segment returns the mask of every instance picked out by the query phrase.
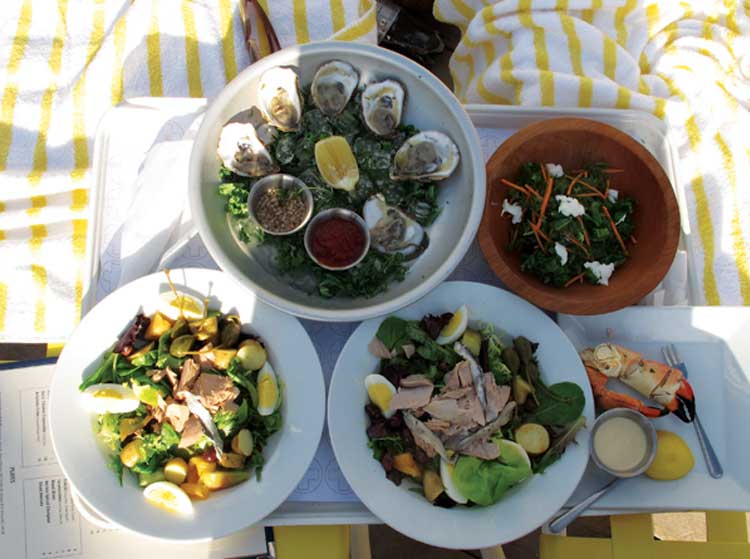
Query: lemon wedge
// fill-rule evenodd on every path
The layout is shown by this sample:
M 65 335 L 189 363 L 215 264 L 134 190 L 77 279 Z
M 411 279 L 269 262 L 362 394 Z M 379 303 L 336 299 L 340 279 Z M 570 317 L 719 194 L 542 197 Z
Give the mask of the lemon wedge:
M 181 515 L 190 515 L 193 511 L 193 505 L 188 495 L 180 487 L 173 483 L 165 481 L 161 481 L 150 484 L 143 491 L 144 496 L 149 503 L 173 513 Z
M 321 176 L 331 187 L 346 191 L 353 191 L 359 179 L 359 172 L 357 162 L 349 144 L 343 136 L 332 136 L 319 141 L 315 145 L 315 160 Z
M 469 314 L 466 305 L 462 305 L 459 309 L 455 311 L 449 323 L 444 326 L 436 340 L 439 345 L 446 345 L 454 342 L 460 338 L 466 330 L 468 326 L 468 318 Z
M 646 470 L 645 474 L 649 477 L 656 480 L 677 480 L 687 475 L 692 469 L 694 465 L 694 458 L 691 449 L 684 440 L 674 432 L 659 430 L 657 432 L 657 448 L 656 455 L 650 467 Z

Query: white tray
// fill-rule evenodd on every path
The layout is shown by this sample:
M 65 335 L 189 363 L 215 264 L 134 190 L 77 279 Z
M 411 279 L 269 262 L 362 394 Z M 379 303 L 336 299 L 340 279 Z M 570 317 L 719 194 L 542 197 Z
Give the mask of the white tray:
M 129 100 L 108 112 L 101 120 L 95 143 L 94 215 L 90 230 L 95 232 L 92 247 L 96 255 L 92 283 L 98 286 L 96 301 L 113 290 L 119 276 L 119 256 L 117 229 L 129 205 L 129 187 L 135 180 L 144 157 L 154 142 L 164 139 L 180 139 L 190 135 L 191 124 L 206 105 L 205 99 L 138 98 Z M 540 120 L 564 116 L 576 116 L 600 120 L 623 130 L 642 142 L 659 160 L 673 184 L 677 184 L 674 163 L 674 154 L 663 123 L 650 115 L 634 111 L 534 109 L 469 104 L 466 108 L 479 131 L 485 158 L 489 157 L 500 143 L 521 127 Z M 380 522 L 351 493 L 332 457 L 326 429 L 317 457 L 302 485 L 330 496 L 318 501 L 288 501 L 263 522 L 267 525 L 304 524 L 347 524 Z M 303 320 L 303 324 L 316 345 L 327 382 L 340 351 L 357 323 L 322 323 Z M 486 264 L 476 241 L 450 279 L 482 282 L 494 285 L 502 285 Z M 167 264 L 172 267 L 189 266 L 216 267 L 199 238 L 195 238 L 169 257 Z M 690 300 L 698 300 L 694 296 L 689 230 L 685 219 L 681 244 L 688 250 L 688 289 Z M 606 514 L 610 509 L 593 508 L 590 514 Z M 293 495 L 298 499 L 305 499 L 304 491 L 302 487 Z M 679 206 L 684 209 L 684 197 L 678 193 Z
M 710 477 L 693 427 L 670 415 L 654 420 L 655 428 L 675 432 L 685 439 L 695 458 L 694 468 L 684 479 L 669 482 L 657 481 L 641 476 L 621 483 L 598 501 L 597 507 L 615 512 L 629 511 L 637 507 L 652 510 L 750 510 L 750 449 L 747 429 L 750 424 L 750 347 L 747 334 L 750 330 L 750 309 L 739 307 L 632 307 L 611 314 L 587 317 L 560 315 L 557 321 L 578 350 L 605 342 L 616 343 L 643 353 L 646 358 L 662 361 L 661 348 L 670 342 L 675 345 L 689 372 L 689 381 L 695 392 L 697 408 L 701 421 L 724 469 L 724 476 L 718 480 Z M 600 488 L 605 479 L 589 472 L 576 490 L 573 498 L 582 498 Z M 618 382 L 610 380 L 608 389 L 637 394 Z

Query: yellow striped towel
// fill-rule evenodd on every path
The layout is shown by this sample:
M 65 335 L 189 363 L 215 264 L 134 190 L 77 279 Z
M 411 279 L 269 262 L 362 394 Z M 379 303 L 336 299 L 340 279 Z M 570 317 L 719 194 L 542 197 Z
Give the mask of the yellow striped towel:
M 102 113 L 128 96 L 213 96 L 250 61 L 245 50 L 238 0 L 62 0 L 43 2 L 28 0 L 2 0 L 0 8 L 0 263 L 0 342 L 56 342 L 65 340 L 79 320 L 85 270 L 88 195 L 93 179 L 91 171 L 93 136 Z M 282 44 L 326 38 L 335 33 L 338 38 L 370 40 L 376 26 L 373 0 L 260 0 L 270 11 L 274 25 L 281 16 L 289 24 L 276 29 Z
M 706 304 L 750 304 L 750 142 L 750 0 L 672 0 L 435 0 L 434 13 L 438 19 L 459 26 L 463 37 L 450 62 L 455 91 L 464 102 L 557 106 L 603 107 L 644 110 L 667 120 L 679 155 L 677 187 L 686 193 L 690 223 L 696 244 L 698 288 Z

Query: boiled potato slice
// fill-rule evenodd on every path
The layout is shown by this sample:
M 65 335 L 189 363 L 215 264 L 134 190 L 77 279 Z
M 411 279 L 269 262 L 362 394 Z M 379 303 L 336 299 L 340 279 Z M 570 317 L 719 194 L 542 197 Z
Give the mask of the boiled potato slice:
M 546 428 L 541 425 L 533 423 L 525 423 L 515 430 L 515 439 L 529 455 L 538 455 L 543 453 L 549 448 L 550 440 L 549 434 Z

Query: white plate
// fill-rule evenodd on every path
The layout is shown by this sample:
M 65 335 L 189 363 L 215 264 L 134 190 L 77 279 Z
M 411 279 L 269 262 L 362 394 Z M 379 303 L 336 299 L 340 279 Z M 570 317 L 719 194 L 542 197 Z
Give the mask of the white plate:
M 313 43 L 285 48 L 251 65 L 231 81 L 211 103 L 195 139 L 190 161 L 189 194 L 191 211 L 201 238 L 212 257 L 221 268 L 268 303 L 298 316 L 325 321 L 355 321 L 390 313 L 424 296 L 448 276 L 459 263 L 469 248 L 477 232 L 484 204 L 486 179 L 483 156 L 476 131 L 463 107 L 449 89 L 424 67 L 394 52 L 366 44 L 334 41 Z M 216 155 L 216 147 L 222 126 L 238 112 L 256 104 L 256 85 L 261 75 L 270 68 L 281 65 L 297 67 L 303 85 L 309 84 L 318 66 L 332 59 L 344 59 L 358 69 L 362 83 L 385 78 L 396 78 L 404 84 L 407 96 L 402 120 L 423 130 L 433 129 L 447 133 L 460 149 L 461 161 L 453 175 L 438 185 L 438 202 L 443 212 L 429 228 L 430 246 L 411 266 L 404 281 L 391 283 L 387 291 L 369 299 L 338 297 L 327 299 L 295 289 L 287 280 L 270 272 L 252 250 L 246 251 L 236 242 L 227 224 L 224 199 L 217 192 L 220 164 Z
M 750 438 L 747 433 L 750 422 L 750 344 L 750 309 L 722 307 L 663 308 L 652 307 L 633 307 L 614 313 L 591 317 L 559 315 L 559 325 L 579 349 L 608 341 L 642 352 L 647 358 L 663 361 L 660 348 L 669 343 L 674 343 L 689 372 L 689 381 L 694 389 L 699 416 L 724 469 L 724 476 L 717 480 L 709 476 L 693 427 L 670 415 L 654 420 L 656 429 L 673 431 L 680 435 L 691 448 L 695 461 L 694 469 L 683 479 L 674 481 L 656 481 L 643 476 L 629 480 L 610 491 L 595 504 L 593 508 L 607 511 L 628 510 L 653 511 L 684 510 L 750 510 Z M 585 477 L 570 501 L 583 497 L 601 487 L 603 479 L 592 470 Z M 608 388 L 637 396 L 635 392 L 616 381 L 610 381 Z
M 333 448 L 341 469 L 355 493 L 373 513 L 395 529 L 415 539 L 444 548 L 483 548 L 517 539 L 543 524 L 564 504 L 580 480 L 588 459 L 588 431 L 581 431 L 577 438 L 579 444 L 569 446 L 562 458 L 541 475 L 536 475 L 511 491 L 501 502 L 489 507 L 443 509 L 433 506 L 420 495 L 387 480 L 381 464 L 373 458 L 367 446 L 365 406 L 367 399 L 363 378 L 377 368 L 378 360 L 368 352 L 367 347 L 383 319 L 373 319 L 362 323 L 352 335 L 342 350 L 334 371 L 329 390 L 328 422 Z M 468 307 L 470 321 L 489 322 L 513 336 L 523 335 L 540 344 L 537 354 L 543 378 L 550 384 L 566 380 L 575 382 L 583 388 L 586 399 L 584 414 L 589 424 L 593 419 L 593 401 L 585 372 L 575 350 L 560 329 L 547 315 L 515 295 L 488 285 L 468 282 L 446 282 L 421 300 L 395 314 L 406 319 L 418 319 L 424 315 L 453 311 L 464 303 Z
M 266 460 L 260 483 L 254 478 L 240 485 L 214 494 L 207 500 L 195 503 L 195 515 L 186 519 L 165 512 L 147 503 L 132 476 L 124 474 L 124 487 L 120 487 L 114 475 L 107 467 L 105 454 L 98 447 L 92 428 L 92 416 L 82 407 L 78 385 L 99 363 L 102 353 L 111 347 L 127 324 L 140 309 L 149 314 L 158 308 L 159 294 L 169 290 L 164 274 L 159 273 L 141 278 L 123 287 L 106 298 L 87 314 L 64 349 L 58 361 L 50 391 L 50 425 L 53 444 L 60 466 L 75 489 L 95 512 L 122 528 L 148 536 L 170 540 L 197 541 L 222 537 L 259 521 L 283 502 L 302 478 L 313 457 L 321 435 L 325 411 L 325 392 L 320 362 L 311 341 L 298 320 L 264 304 L 221 272 L 201 269 L 172 270 L 171 276 L 178 290 L 210 296 L 209 307 L 239 314 L 244 328 L 260 335 L 267 345 L 270 360 L 284 385 L 283 428 L 271 438 L 264 452 Z

